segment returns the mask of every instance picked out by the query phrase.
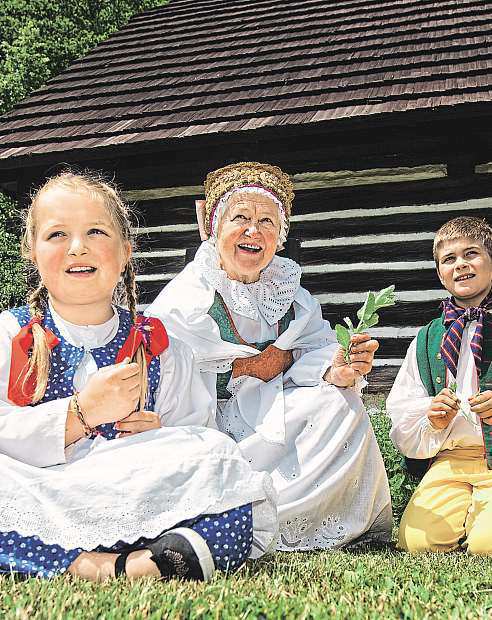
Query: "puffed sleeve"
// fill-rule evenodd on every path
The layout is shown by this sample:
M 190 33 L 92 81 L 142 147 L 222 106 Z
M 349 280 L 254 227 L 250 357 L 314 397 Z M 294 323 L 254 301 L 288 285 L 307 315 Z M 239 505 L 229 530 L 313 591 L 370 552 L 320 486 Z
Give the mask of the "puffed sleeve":
M 212 399 L 210 392 L 206 387 L 194 360 L 193 354 L 190 347 L 174 338 L 170 337 L 169 347 L 160 355 L 161 371 L 159 383 L 156 395 L 155 412 L 159 413 L 163 426 L 184 426 L 188 425 L 209 426 L 214 426 L 215 414 L 215 404 Z
M 65 462 L 65 431 L 69 397 L 33 406 L 15 406 L 7 399 L 11 358 L 11 341 L 21 329 L 16 319 L 10 312 L 6 311 L 0 314 L 0 453 L 34 466 L 45 467 Z
M 335 333 L 328 321 L 323 319 L 320 304 L 309 292 L 300 287 L 297 300 L 294 304 L 296 317 L 308 316 L 308 320 L 303 322 L 305 328 L 297 337 L 297 343 L 293 350 L 294 363 L 284 375 L 284 380 L 289 381 L 298 386 L 314 386 L 324 383 L 323 376 L 331 365 L 333 357 L 337 350 L 338 346 Z
M 392 421 L 392 427 L 390 433 L 390 438 L 401 453 L 410 458 L 431 458 L 438 453 L 451 432 L 454 421 L 445 429 L 437 430 L 432 427 L 426 415 L 432 400 L 421 380 L 416 359 L 416 338 L 410 344 L 407 354 L 394 383 L 386 402 L 386 410 Z

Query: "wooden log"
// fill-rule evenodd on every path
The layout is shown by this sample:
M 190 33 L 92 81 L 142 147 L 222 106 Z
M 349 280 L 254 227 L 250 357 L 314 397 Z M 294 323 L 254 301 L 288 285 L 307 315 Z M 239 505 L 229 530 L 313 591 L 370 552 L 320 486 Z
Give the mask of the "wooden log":
M 299 173 L 292 175 L 295 191 L 319 189 L 328 189 L 336 187 L 351 187 L 365 185 L 418 181 L 441 178 L 446 176 L 446 166 L 442 164 L 431 164 L 413 167 L 377 168 L 355 171 L 351 170 L 323 171 Z M 143 189 L 127 189 L 124 193 L 125 199 L 129 201 L 149 201 L 160 200 L 169 198 L 202 196 L 204 192 L 203 185 L 187 185 L 189 186 L 166 187 Z
M 420 231 L 435 231 L 448 220 L 461 214 L 483 217 L 490 213 L 490 203 L 478 208 L 455 207 L 439 205 L 429 205 L 426 209 L 419 212 L 418 207 L 408 212 L 389 211 L 386 215 L 383 209 L 375 214 L 361 212 L 359 217 L 331 217 L 331 213 L 313 214 L 309 219 L 291 218 L 291 233 L 304 241 L 312 239 L 354 236 L 362 234 L 377 234 L 398 232 L 403 233 L 416 233 Z
M 440 303 L 437 299 L 428 301 L 408 302 L 399 301 L 397 305 L 385 309 L 381 311 L 381 325 L 388 326 L 423 326 L 435 318 L 440 315 Z M 329 321 L 333 326 L 336 322 L 340 322 L 346 315 L 355 319 L 360 304 L 327 304 L 321 305 L 323 317 Z
M 418 277 L 413 270 L 402 271 L 380 270 L 317 274 L 304 274 L 301 281 L 303 286 L 313 294 L 318 294 L 326 292 L 330 293 L 358 291 L 363 292 L 370 290 L 376 291 L 395 283 L 399 290 L 420 290 L 435 289 L 440 290 L 442 286 L 434 269 L 418 270 Z
M 427 181 L 394 183 L 390 185 L 384 183 L 362 187 L 350 187 L 297 191 L 293 207 L 293 215 L 299 215 L 320 211 L 337 211 L 355 207 L 368 209 L 409 205 L 443 204 L 492 196 L 492 175 L 482 174 L 460 180 L 445 178 Z M 194 199 L 203 198 L 203 191 L 196 194 L 152 200 L 140 200 L 134 205 L 139 220 L 149 225 L 178 222 L 190 222 L 194 220 Z M 180 216 L 175 218 L 174 212 Z
M 327 245 L 301 246 L 302 265 L 319 265 L 327 263 L 352 263 L 362 261 L 381 261 L 393 258 L 408 260 L 432 259 L 432 239 L 413 241 L 405 240 L 393 242 L 384 240 L 392 235 L 381 235 L 381 240 L 376 243 L 353 243 L 355 238 L 344 237 L 348 244 L 331 246 Z M 433 232 L 429 236 L 433 237 Z
M 388 393 L 392 386 L 398 372 L 400 366 L 385 366 L 383 367 L 374 367 L 370 374 L 367 376 L 368 386 L 364 389 L 369 393 L 377 393 L 379 392 Z

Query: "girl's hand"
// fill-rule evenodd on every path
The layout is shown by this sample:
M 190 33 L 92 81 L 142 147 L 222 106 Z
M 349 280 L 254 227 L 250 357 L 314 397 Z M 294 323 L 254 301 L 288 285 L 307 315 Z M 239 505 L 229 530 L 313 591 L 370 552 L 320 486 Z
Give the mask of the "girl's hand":
M 359 376 L 367 374 L 371 371 L 376 350 L 379 348 L 379 343 L 375 340 L 371 339 L 368 333 L 352 334 L 349 352 L 350 364 L 345 360 L 345 351 L 339 346 L 333 360 L 332 365 L 323 378 L 328 382 L 338 387 L 347 387 L 353 385 Z
M 444 388 L 432 399 L 431 406 L 427 413 L 427 416 L 432 427 L 438 430 L 442 430 L 448 427 L 452 420 L 455 418 L 459 411 L 460 407 L 460 402 L 457 396 L 452 391 L 447 388 Z
M 114 422 L 126 417 L 136 409 L 140 394 L 140 370 L 138 364 L 131 363 L 127 357 L 123 362 L 100 369 L 90 377 L 86 385 L 79 394 L 78 401 L 87 423 L 92 427 L 105 423 Z
M 479 416 L 487 425 L 492 425 L 492 390 L 487 390 L 468 399 L 472 412 Z
M 122 420 L 118 421 L 115 425 L 115 429 L 119 431 L 118 437 L 125 437 L 161 427 L 161 423 L 159 415 L 157 413 L 150 411 L 145 411 L 141 412 L 134 412 Z

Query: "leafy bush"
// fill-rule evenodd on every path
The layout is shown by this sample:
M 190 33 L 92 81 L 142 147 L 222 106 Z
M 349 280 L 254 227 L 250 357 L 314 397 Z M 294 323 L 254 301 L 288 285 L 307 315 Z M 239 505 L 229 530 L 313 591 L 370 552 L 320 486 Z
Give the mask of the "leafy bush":
M 0 305 L 0 309 L 7 309 L 6 308 L 25 303 L 26 285 L 24 274 L 24 266 L 23 261 L 20 257 L 20 247 L 18 232 L 20 228 L 20 220 L 15 202 L 0 192 Z
M 408 475 L 403 465 L 403 457 L 394 447 L 389 437 L 391 425 L 391 420 L 386 414 L 384 396 L 380 395 L 374 404 L 368 405 L 368 409 L 373 427 L 383 458 L 389 482 L 395 520 L 398 523 L 407 504 L 416 486 L 416 481 Z

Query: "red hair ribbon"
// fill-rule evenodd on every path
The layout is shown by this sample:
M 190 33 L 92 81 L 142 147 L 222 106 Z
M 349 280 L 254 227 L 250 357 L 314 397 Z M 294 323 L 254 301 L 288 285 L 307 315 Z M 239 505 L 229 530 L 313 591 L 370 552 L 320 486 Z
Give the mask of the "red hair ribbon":
M 147 317 L 139 315 L 136 320 L 136 324 L 131 327 L 129 335 L 119 352 L 116 359 L 116 364 L 122 361 L 127 357 L 132 359 L 140 345 L 144 346 L 147 365 L 149 365 L 153 357 L 158 355 L 167 349 L 169 342 L 168 336 L 164 326 L 159 319 L 152 317 Z
M 26 406 L 31 404 L 36 384 L 36 373 L 35 370 L 25 382 L 25 378 L 29 369 L 29 352 L 32 351 L 34 340 L 32 330 L 34 323 L 42 326 L 40 317 L 34 317 L 20 331 L 12 340 L 10 373 L 9 377 L 8 398 L 15 404 L 21 406 Z M 48 348 L 51 350 L 61 342 L 50 329 L 44 328 Z

